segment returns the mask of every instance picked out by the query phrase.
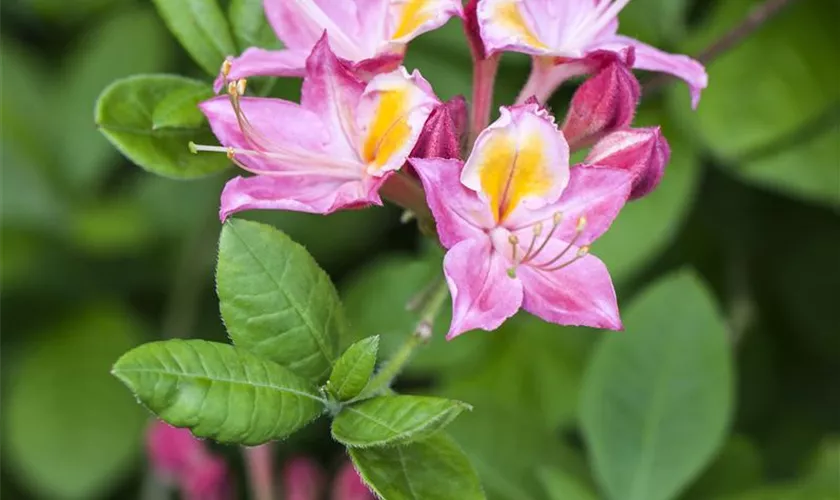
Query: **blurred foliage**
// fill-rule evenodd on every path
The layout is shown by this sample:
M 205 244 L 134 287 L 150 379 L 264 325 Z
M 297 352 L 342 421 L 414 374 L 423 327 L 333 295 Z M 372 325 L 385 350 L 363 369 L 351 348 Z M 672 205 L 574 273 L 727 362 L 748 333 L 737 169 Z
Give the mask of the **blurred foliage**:
M 456 397 L 476 407 L 453 423 L 450 433 L 472 458 L 491 499 L 625 499 L 606 463 L 627 457 L 603 457 L 595 429 L 580 425 L 587 414 L 613 406 L 613 425 L 638 426 L 622 406 L 656 385 L 612 374 L 618 387 L 591 401 L 592 371 L 619 370 L 622 357 L 609 351 L 632 351 L 639 378 L 658 367 L 661 349 L 676 343 L 697 381 L 669 381 L 687 391 L 716 365 L 693 351 L 691 341 L 718 342 L 724 324 L 734 380 L 713 390 L 733 393 L 733 410 L 725 444 L 690 460 L 668 498 L 726 500 L 826 500 L 839 498 L 840 381 L 837 294 L 840 278 L 840 116 L 838 2 L 798 0 L 745 41 L 708 64 L 710 83 L 696 112 L 690 111 L 685 85 L 675 82 L 663 94 L 647 94 L 637 124 L 661 124 L 674 152 L 660 190 L 628 207 L 593 249 L 613 270 L 629 331 L 615 335 L 547 325 L 523 313 L 494 333 L 472 332 L 448 343 L 442 339 L 446 314 L 402 381 L 404 391 Z M 259 0 L 220 1 L 216 29 L 172 35 L 151 2 L 136 0 L 8 0 L 0 8 L 2 87 L 0 144 L 2 163 L 2 273 L 0 374 L 2 378 L 3 437 L 0 495 L 10 498 L 134 498 L 145 474 L 140 444 L 145 413 L 107 372 L 120 353 L 145 341 L 168 337 L 224 338 L 213 283 L 213 269 L 220 226 L 216 217 L 220 187 L 233 172 L 220 157 L 194 157 L 174 138 L 164 154 L 217 173 L 187 182 L 149 175 L 118 153 L 101 133 L 155 133 L 205 127 L 189 106 L 207 92 L 224 51 L 253 44 L 276 45 L 259 14 Z M 441 252 L 417 238 L 414 226 L 399 224 L 399 211 L 389 207 L 321 217 L 295 213 L 250 213 L 243 216 L 278 226 L 307 249 L 337 282 L 356 336 L 381 336 L 380 357 L 386 357 L 418 320 L 404 305 L 439 275 Z M 759 0 L 633 0 L 622 14 L 622 32 L 669 49 L 695 54 L 742 19 Z M 412 43 L 405 65 L 420 68 L 442 98 L 470 93 L 470 59 L 457 21 Z M 116 97 L 124 106 L 119 117 L 94 116 L 94 100 L 113 80 L 142 73 L 173 74 L 166 82 L 203 81 L 160 104 L 129 91 Z M 703 328 L 707 319 L 687 319 L 698 305 L 693 292 L 674 290 L 665 298 L 692 303 L 682 306 L 643 307 L 675 269 L 693 269 L 702 285 L 703 307 L 715 309 L 714 327 Z M 509 103 L 528 74 L 528 58 L 512 54 L 503 56 L 495 102 Z M 337 450 L 321 428 L 281 445 L 325 457 Z M 653 428 L 682 435 L 700 415 L 687 408 Z M 252 85 L 276 97 L 297 98 L 298 80 Z M 201 66 L 175 40 L 198 34 L 214 44 L 188 47 Z M 140 164 L 151 154 L 145 141 L 125 154 Z M 216 5 L 216 1 L 155 2 L 178 16 L 180 3 Z M 660 441 L 672 451 L 699 453 L 676 438 Z M 566 88 L 550 101 L 561 115 L 571 90 Z M 108 131 L 108 124 L 136 118 L 133 130 Z M 656 331 L 636 332 L 636 322 L 649 322 Z M 165 164 L 153 158 L 147 169 Z

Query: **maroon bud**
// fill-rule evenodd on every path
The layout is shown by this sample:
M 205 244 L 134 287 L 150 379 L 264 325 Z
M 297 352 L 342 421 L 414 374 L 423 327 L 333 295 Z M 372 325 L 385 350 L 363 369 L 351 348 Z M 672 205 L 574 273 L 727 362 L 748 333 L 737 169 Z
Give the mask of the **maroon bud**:
M 413 158 L 434 158 L 459 159 L 461 155 L 461 141 L 466 123 L 466 104 L 464 98 L 459 95 L 444 103 L 439 104 L 429 116 L 414 148 L 409 156 Z
M 633 51 L 629 51 L 625 54 L 596 53 L 588 58 L 588 62 L 599 68 L 596 73 L 581 85 L 574 94 L 562 130 L 573 152 L 594 143 L 609 133 L 629 126 L 632 122 L 640 97 L 640 86 L 627 63 L 632 61 L 634 57 Z
M 645 196 L 659 184 L 670 157 L 670 148 L 659 127 L 628 129 L 611 133 L 595 144 L 585 160 L 587 164 L 616 168 L 630 171 L 634 177 L 630 198 L 635 199 Z

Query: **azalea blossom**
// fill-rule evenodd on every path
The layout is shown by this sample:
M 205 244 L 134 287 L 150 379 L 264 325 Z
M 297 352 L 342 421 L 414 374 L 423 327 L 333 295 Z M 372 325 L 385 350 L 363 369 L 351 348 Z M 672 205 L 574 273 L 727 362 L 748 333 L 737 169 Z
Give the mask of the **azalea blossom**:
M 286 461 L 283 467 L 282 475 L 283 479 L 283 500 L 318 500 L 324 498 L 327 482 L 326 475 L 320 466 L 311 459 L 305 456 L 296 456 Z M 365 485 L 351 463 L 347 460 L 340 467 L 333 477 L 329 500 L 374 500 L 374 495 Z
M 502 109 L 500 118 L 481 133 L 466 163 L 451 159 L 410 159 L 424 185 L 441 242 L 448 250 L 444 260 L 444 270 L 453 300 L 453 317 L 447 339 L 472 329 L 494 330 L 521 308 L 549 322 L 614 329 L 622 328 L 612 281 L 603 262 L 589 253 L 590 244 L 604 233 L 628 198 L 634 177 L 625 170 L 588 165 L 569 168 L 569 147 L 548 112 L 534 102 Z
M 229 97 L 219 96 L 199 104 L 221 146 L 191 145 L 194 151 L 213 151 L 226 153 L 237 166 L 256 175 L 235 178 L 228 182 L 222 194 L 220 217 L 223 221 L 234 212 L 253 209 L 280 209 L 325 214 L 341 209 L 382 204 L 378 191 L 390 174 L 402 167 L 415 145 L 429 115 L 439 103 L 427 81 L 416 71 L 410 76 L 404 68 L 376 76 L 367 84 L 358 79 L 332 51 L 324 35 L 307 60 L 307 76 L 303 82 L 301 104 L 278 99 L 243 97 L 246 81 L 241 79 L 228 84 Z
M 305 60 L 324 32 L 328 34 L 331 46 L 338 57 L 353 63 L 353 67 L 362 73 L 371 74 L 396 68 L 402 60 L 407 43 L 421 34 L 442 26 L 453 16 L 462 16 L 461 0 L 264 0 L 264 9 L 268 22 L 286 48 L 273 51 L 255 47 L 247 49 L 241 56 L 227 60 L 215 85 L 217 93 L 226 81 L 252 76 L 305 76 Z
M 694 108 L 699 101 L 701 90 L 707 86 L 707 74 L 700 63 L 686 56 L 667 53 L 629 37 L 618 34 L 618 14 L 630 0 L 479 0 L 476 11 L 477 22 L 486 51 L 491 54 L 502 51 L 522 52 L 534 56 L 532 73 L 521 95 L 523 99 L 535 94 L 543 103 L 557 86 L 570 77 L 587 73 L 592 70 L 590 56 L 594 51 L 605 50 L 619 53 L 632 47 L 635 51 L 634 68 L 672 74 L 686 81 L 689 86 Z

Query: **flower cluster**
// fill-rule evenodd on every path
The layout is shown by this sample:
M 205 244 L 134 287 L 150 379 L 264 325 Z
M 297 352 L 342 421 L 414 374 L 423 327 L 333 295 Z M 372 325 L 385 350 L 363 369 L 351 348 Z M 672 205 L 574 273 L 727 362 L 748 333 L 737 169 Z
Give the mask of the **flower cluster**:
M 443 266 L 454 304 L 448 339 L 475 328 L 493 330 L 521 308 L 550 322 L 613 329 L 622 327 L 613 285 L 604 263 L 590 253 L 590 246 L 607 229 L 627 201 L 644 196 L 658 185 L 671 152 L 659 128 L 630 128 L 642 92 L 632 69 L 663 71 L 686 80 L 695 106 L 707 78 L 702 65 L 685 56 L 668 54 L 617 33 L 617 15 L 629 0 L 472 0 L 464 7 L 459 0 L 264 0 L 267 17 L 286 49 L 273 52 L 254 47 L 224 63 L 215 87 L 227 93 L 200 104 L 222 146 L 191 145 L 195 151 L 221 151 L 251 176 L 233 178 L 222 191 L 221 220 L 242 209 L 283 209 L 322 214 L 380 204 L 383 197 L 411 211 L 423 222 L 434 223 L 441 244 L 448 250 Z M 410 73 L 400 65 L 408 43 L 417 35 L 441 26 L 452 17 L 461 17 L 476 67 L 470 120 L 462 97 L 443 103 L 418 71 Z M 500 109 L 500 118 L 488 125 L 496 63 L 504 50 L 532 54 L 533 70 L 516 103 Z M 246 96 L 247 76 L 303 76 L 300 103 Z M 542 104 L 569 77 L 590 75 L 576 90 L 561 126 Z M 590 148 L 584 163 L 570 167 L 569 153 Z

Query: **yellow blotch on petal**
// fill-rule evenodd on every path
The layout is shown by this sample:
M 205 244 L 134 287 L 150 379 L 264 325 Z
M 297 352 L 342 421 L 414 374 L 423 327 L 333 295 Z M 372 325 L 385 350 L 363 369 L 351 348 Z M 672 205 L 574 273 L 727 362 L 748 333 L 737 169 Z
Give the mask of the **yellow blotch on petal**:
M 519 9 L 517 0 L 498 5 L 494 17 L 496 21 L 507 29 L 511 31 L 526 44 L 539 49 L 547 49 L 548 47 L 540 41 L 528 25 Z
M 545 146 L 540 136 L 532 135 L 519 144 L 509 133 L 499 132 L 489 139 L 482 148 L 479 170 L 482 191 L 488 196 L 496 222 L 501 222 L 512 212 L 525 197 L 546 195 L 552 183 L 544 151 Z
M 411 129 L 408 123 L 409 107 L 409 93 L 405 90 L 390 90 L 382 93 L 377 109 L 363 146 L 362 157 L 369 165 L 381 167 L 387 163 L 390 158 L 404 146 L 411 134 Z
M 407 0 L 401 12 L 397 27 L 391 39 L 398 39 L 410 34 L 415 31 L 432 18 L 431 9 L 426 9 L 429 0 Z

